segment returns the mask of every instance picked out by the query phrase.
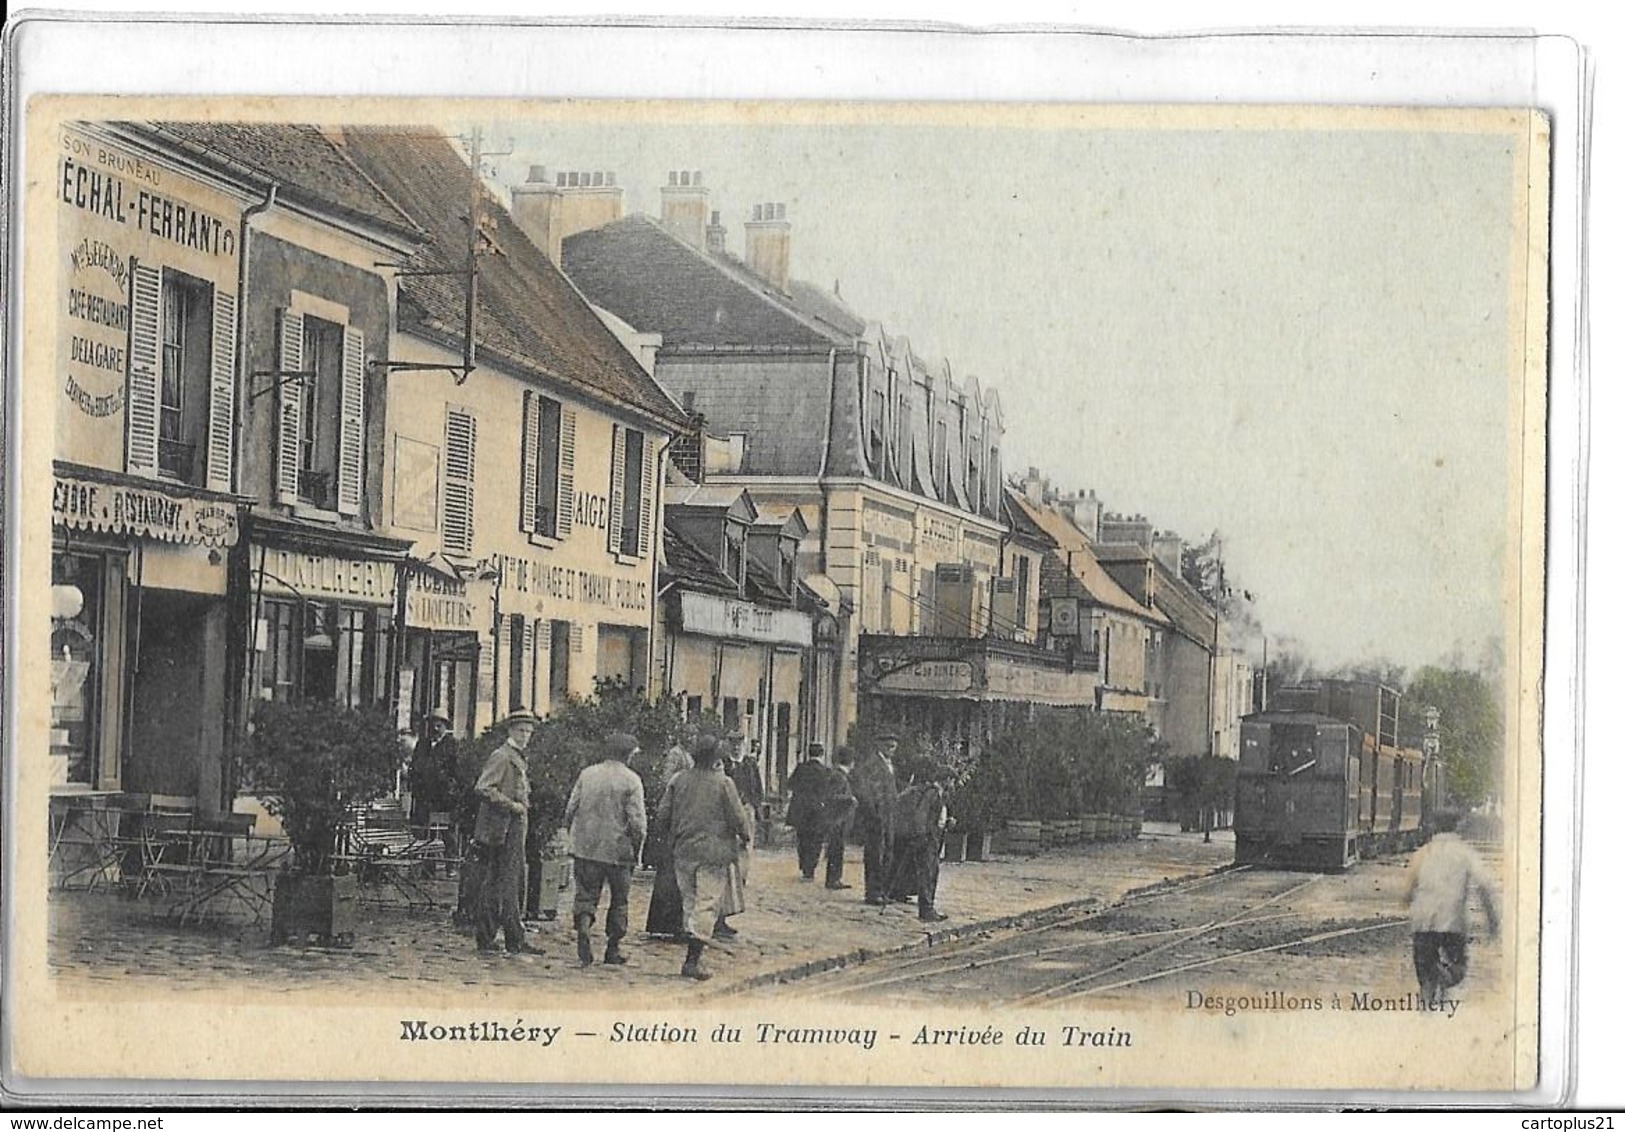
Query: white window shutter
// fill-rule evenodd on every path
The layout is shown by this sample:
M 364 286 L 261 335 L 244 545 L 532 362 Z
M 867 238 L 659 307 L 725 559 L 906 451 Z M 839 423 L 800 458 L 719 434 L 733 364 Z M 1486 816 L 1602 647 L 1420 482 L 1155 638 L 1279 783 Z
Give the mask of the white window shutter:
M 652 536 L 654 503 L 656 452 L 652 436 L 645 434 L 643 440 L 642 482 L 641 486 L 638 547 L 639 556 L 646 556 L 650 553 Z
M 365 431 L 365 336 L 363 330 L 347 325 L 344 329 L 341 377 L 339 449 L 337 473 L 337 509 L 341 514 L 356 515 L 360 513 L 363 490 Z
M 625 431 L 618 425 L 612 425 L 612 443 L 608 513 L 608 548 L 613 554 L 620 551 L 620 537 L 624 500 Z
M 284 308 L 280 317 L 277 359 L 277 408 L 278 418 L 275 487 L 277 503 L 294 504 L 298 500 L 300 443 L 303 429 L 303 379 L 292 375 L 303 371 L 304 316 Z
M 446 414 L 445 437 L 445 490 L 443 524 L 443 546 L 448 553 L 471 554 L 473 545 L 476 420 L 469 412 L 448 407 Z
M 572 532 L 575 507 L 574 473 L 577 422 L 575 410 L 563 406 L 560 416 L 559 467 L 558 482 L 558 507 L 556 529 L 557 537 L 562 540 L 568 538 Z
M 126 397 L 126 470 L 132 474 L 156 476 L 158 471 L 159 334 L 162 293 L 162 277 L 159 269 L 132 263 L 131 276 L 131 319 L 129 363 Z
M 521 470 L 520 527 L 523 532 L 534 533 L 537 529 L 536 496 L 538 477 L 538 460 L 540 444 L 540 397 L 533 391 L 527 390 L 523 392 Z
M 232 463 L 235 431 L 237 296 L 216 290 L 213 311 L 206 485 L 212 490 L 231 491 L 233 479 Z

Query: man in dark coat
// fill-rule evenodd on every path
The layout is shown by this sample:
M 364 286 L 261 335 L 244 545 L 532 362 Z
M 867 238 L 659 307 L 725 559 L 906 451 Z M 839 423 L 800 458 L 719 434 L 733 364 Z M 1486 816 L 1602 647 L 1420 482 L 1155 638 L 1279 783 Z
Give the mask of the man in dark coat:
M 834 766 L 827 776 L 824 806 L 825 826 L 825 888 L 832 890 L 843 890 L 852 887 L 843 880 L 846 836 L 851 825 L 856 804 L 850 781 L 854 760 L 851 750 L 845 746 L 837 747 Z
M 454 862 L 461 857 L 461 838 L 456 816 L 466 784 L 461 780 L 458 763 L 458 742 L 450 733 L 450 722 L 444 715 L 434 714 L 427 721 L 427 732 L 416 742 L 407 776 L 411 800 L 410 821 L 415 830 L 428 831 L 435 826 L 435 815 L 442 815 L 443 827 L 438 830 L 447 862 Z
M 813 743 L 809 750 L 809 758 L 797 766 L 785 783 L 791 793 L 785 820 L 795 831 L 798 864 L 803 881 L 813 880 L 827 831 L 826 801 L 832 775 L 839 773 L 824 765 L 822 745 Z
M 888 897 L 899 901 L 918 896 L 918 919 L 928 923 L 940 922 L 948 918 L 935 909 L 943 831 L 946 824 L 946 809 L 941 782 L 946 775 L 943 768 L 934 765 L 926 768 L 897 798 L 894 827 L 893 860 Z
M 882 905 L 886 902 L 897 792 L 893 760 L 899 744 L 895 733 L 886 732 L 880 735 L 877 745 L 858 762 L 851 776 L 852 791 L 856 802 L 855 818 L 857 832 L 863 842 L 865 904 Z

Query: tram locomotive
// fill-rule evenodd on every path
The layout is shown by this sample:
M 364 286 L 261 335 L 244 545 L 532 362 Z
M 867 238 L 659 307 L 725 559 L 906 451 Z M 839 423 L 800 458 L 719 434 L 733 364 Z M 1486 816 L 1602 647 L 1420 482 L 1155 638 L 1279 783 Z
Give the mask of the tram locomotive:
M 1234 817 L 1237 862 L 1285 868 L 1341 871 L 1363 856 L 1412 848 L 1429 838 L 1438 795 L 1438 765 L 1419 750 L 1398 745 L 1398 692 L 1373 681 L 1323 680 L 1279 690 L 1272 695 L 1269 709 L 1243 717 Z

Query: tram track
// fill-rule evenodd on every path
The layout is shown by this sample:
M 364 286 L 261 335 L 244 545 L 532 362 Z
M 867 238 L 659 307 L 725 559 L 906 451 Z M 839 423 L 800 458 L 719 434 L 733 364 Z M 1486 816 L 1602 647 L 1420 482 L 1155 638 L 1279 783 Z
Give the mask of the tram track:
M 1136 892 L 1113 903 L 1034 923 L 1022 923 L 933 947 L 927 952 L 878 957 L 804 977 L 791 993 L 820 1000 L 893 998 L 898 999 L 979 996 L 1020 1005 L 1045 1005 L 1127 990 L 1181 974 L 1300 948 L 1348 946 L 1339 942 L 1397 929 L 1406 921 L 1391 918 L 1339 919 L 1327 912 L 1342 903 L 1335 892 L 1313 895 L 1328 877 L 1241 867 Z

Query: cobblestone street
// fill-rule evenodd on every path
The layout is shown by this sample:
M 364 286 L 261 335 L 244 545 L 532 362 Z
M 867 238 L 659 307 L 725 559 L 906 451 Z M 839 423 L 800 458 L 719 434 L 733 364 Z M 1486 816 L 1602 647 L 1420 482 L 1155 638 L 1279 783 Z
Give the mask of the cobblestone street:
M 427 912 L 369 900 L 363 903 L 354 948 L 271 947 L 266 925 L 211 924 L 178 926 L 163 919 L 161 901 L 127 900 L 108 892 L 53 892 L 51 899 L 51 964 L 62 990 L 165 987 L 181 993 L 232 984 L 248 994 L 334 987 L 347 995 L 386 996 L 398 993 L 400 983 L 449 987 L 513 987 L 547 979 L 548 993 L 651 993 L 715 997 L 843 959 L 952 938 L 1048 908 L 1087 901 L 1110 902 L 1135 888 L 1208 872 L 1229 862 L 1233 845 L 1221 834 L 1205 845 L 1198 834 L 1178 834 L 1173 827 L 1149 826 L 1140 840 L 1100 843 L 1025 858 L 999 854 L 987 862 L 943 865 L 938 904 L 951 918 L 928 932 L 909 905 L 872 908 L 861 901 L 861 863 L 848 856 L 848 878 L 856 887 L 836 893 L 798 879 L 793 849 L 783 845 L 759 851 L 753 864 L 748 911 L 732 919 L 740 934 L 729 955 L 713 954 L 708 960 L 717 978 L 700 986 L 677 977 L 684 949 L 641 935 L 654 874 L 641 870 L 634 879 L 627 967 L 580 969 L 575 963 L 566 892 L 560 899 L 561 916 L 531 935 L 544 956 L 479 955 L 471 938 L 450 924 L 451 883 L 441 882 L 443 907 Z M 602 952 L 602 910 L 595 950 Z

